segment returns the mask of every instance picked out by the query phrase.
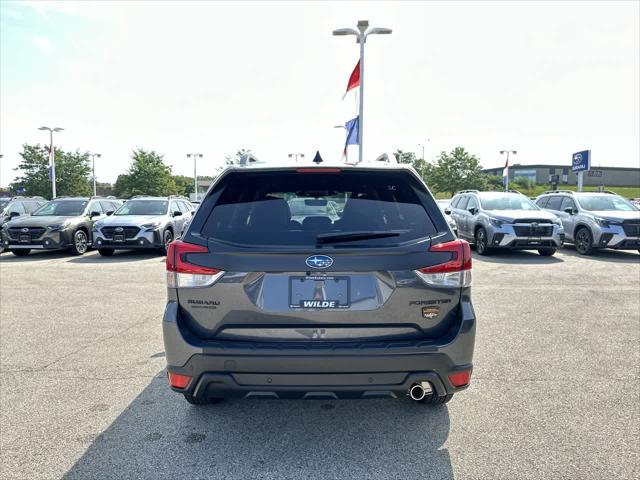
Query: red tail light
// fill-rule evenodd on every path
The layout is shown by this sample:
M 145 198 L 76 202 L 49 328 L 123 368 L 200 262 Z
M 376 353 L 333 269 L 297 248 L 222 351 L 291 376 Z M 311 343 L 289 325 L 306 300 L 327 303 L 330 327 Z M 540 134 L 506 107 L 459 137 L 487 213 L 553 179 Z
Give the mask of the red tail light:
M 470 246 L 468 242 L 464 240 L 459 239 L 441 244 L 432 245 L 429 250 L 431 252 L 452 252 L 452 259 L 444 263 L 431 266 L 420 269 L 421 273 L 439 273 L 454 272 L 464 270 L 468 270 L 472 268 L 472 260 Z
M 175 388 L 183 389 L 187 387 L 190 382 L 192 377 L 185 375 L 179 374 L 172 372 L 168 372 L 168 380 L 171 386 Z
M 186 255 L 193 253 L 208 253 L 208 247 L 183 242 L 180 239 L 169 244 L 166 260 L 166 279 L 168 288 L 194 288 L 207 287 L 213 285 L 218 279 L 224 275 L 224 272 L 218 269 L 210 267 L 202 266 L 191 263 L 186 260 Z
M 446 262 L 422 268 L 414 271 L 423 281 L 429 285 L 437 287 L 467 287 L 471 285 L 471 273 L 472 261 L 469 243 L 464 240 L 459 239 L 445 243 L 432 245 L 429 250 L 431 252 L 447 252 L 451 253 L 451 258 Z
M 169 244 L 166 259 L 166 270 L 172 272 L 193 274 L 210 275 L 218 273 L 218 269 L 191 264 L 185 258 L 188 253 L 208 253 L 208 247 L 186 243 L 180 240 L 177 240 Z
M 460 387 L 468 385 L 470 382 L 471 370 L 467 370 L 465 371 L 461 371 L 448 375 L 449 380 L 454 387 Z

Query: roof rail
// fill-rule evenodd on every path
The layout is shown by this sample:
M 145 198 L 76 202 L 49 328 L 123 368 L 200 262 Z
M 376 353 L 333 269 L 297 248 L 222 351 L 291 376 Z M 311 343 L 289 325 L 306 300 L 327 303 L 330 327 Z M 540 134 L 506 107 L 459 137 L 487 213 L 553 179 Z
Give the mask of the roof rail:
M 523 195 L 520 191 L 513 189 L 509 189 L 508 192 Z
M 6 198 L 10 198 L 11 200 L 20 199 L 32 199 L 45 200 L 45 198 L 41 196 L 28 196 L 16 195 L 18 196 L 8 197 L 4 197 Z
M 556 193 L 565 193 L 572 194 L 577 193 L 571 190 L 548 190 L 550 191 L 545 191 L 540 194 L 540 195 Z
M 238 164 L 242 166 L 246 166 L 252 163 L 254 163 L 259 162 L 258 158 L 253 155 L 254 154 L 248 153 L 247 154 L 243 154 L 240 158 Z
M 375 160 L 376 161 L 384 162 L 390 164 L 396 164 L 398 163 L 396 158 L 395 155 L 391 154 L 385 152 L 378 156 Z
M 600 192 L 597 193 L 604 193 L 616 195 L 620 195 L 615 192 L 608 190 L 604 190 Z
M 456 194 L 469 193 L 479 193 L 479 191 L 477 190 L 472 189 L 469 189 L 465 190 L 461 190 L 457 192 L 456 193 Z

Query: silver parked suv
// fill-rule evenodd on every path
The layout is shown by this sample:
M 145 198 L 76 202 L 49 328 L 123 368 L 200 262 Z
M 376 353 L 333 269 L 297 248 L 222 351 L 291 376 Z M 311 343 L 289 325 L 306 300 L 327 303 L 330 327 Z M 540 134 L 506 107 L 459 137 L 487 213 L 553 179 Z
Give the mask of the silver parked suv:
M 536 202 L 538 206 L 558 216 L 562 221 L 566 234 L 567 241 L 574 244 L 578 253 L 585 255 L 591 254 L 597 248 L 608 248 L 628 250 L 640 250 L 640 210 L 630 202 L 612 192 L 578 192 L 562 191 L 548 191 L 537 197 Z
M 541 256 L 552 256 L 558 247 L 562 246 L 564 239 L 564 231 L 560 220 L 553 214 L 542 210 L 528 198 L 516 191 L 504 192 L 480 192 L 476 190 L 460 191 L 452 200 L 448 211 L 456 223 L 458 236 L 474 243 L 478 254 L 487 255 L 494 249 L 537 249 Z
M 470 384 L 476 322 L 470 296 L 471 260 L 469 243 L 454 236 L 426 186 L 412 168 L 388 160 L 361 164 L 273 165 L 249 161 L 229 167 L 213 183 L 182 239 L 170 244 L 167 259 L 168 300 L 162 321 L 169 385 L 193 404 L 212 403 L 226 397 L 315 399 L 405 397 L 428 404 L 442 404 Z
M 166 248 L 173 240 L 181 235 L 183 228 L 191 219 L 194 209 L 190 202 L 184 197 L 159 197 L 137 196 L 129 200 L 109 217 L 93 224 L 93 244 L 102 256 L 112 256 L 115 249 L 145 249 L 154 248 L 159 249 L 162 253 L 166 253 Z

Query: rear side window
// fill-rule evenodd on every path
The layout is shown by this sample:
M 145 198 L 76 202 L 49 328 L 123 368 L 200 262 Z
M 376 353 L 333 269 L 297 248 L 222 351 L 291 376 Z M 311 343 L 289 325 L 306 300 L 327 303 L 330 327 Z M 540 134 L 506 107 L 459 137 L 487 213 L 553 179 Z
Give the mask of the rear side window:
M 380 172 L 344 170 L 338 173 L 256 172 L 230 173 L 210 194 L 219 197 L 210 212 L 204 212 L 202 206 L 197 212 L 207 216 L 200 235 L 217 240 L 240 245 L 293 246 L 315 247 L 319 242 L 327 246 L 349 247 L 354 246 L 381 246 L 416 240 L 432 235 L 437 231 L 425 207 L 426 201 L 438 215 L 442 215 L 426 190 L 407 172 Z M 394 235 L 369 238 L 363 236 L 382 233 Z
M 551 197 L 550 197 L 546 207 L 548 209 L 559 211 L 562 200 L 562 196 L 553 196 Z

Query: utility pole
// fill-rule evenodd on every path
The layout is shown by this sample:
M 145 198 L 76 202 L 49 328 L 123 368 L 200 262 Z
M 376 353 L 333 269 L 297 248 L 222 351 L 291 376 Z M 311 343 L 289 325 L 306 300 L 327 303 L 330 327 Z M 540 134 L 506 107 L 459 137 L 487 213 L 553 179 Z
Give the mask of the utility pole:
M 203 156 L 202 154 L 198 153 L 191 153 L 187 154 L 187 158 L 189 158 L 193 157 L 194 163 L 194 191 L 195 201 L 199 200 L 198 199 L 198 190 L 197 169 L 197 158 L 202 158 Z
M 93 186 L 93 196 L 97 196 L 96 182 L 95 165 L 95 159 L 96 157 L 101 158 L 101 154 L 97 153 L 91 153 L 89 154 L 92 158 L 92 166 Z
M 50 172 L 52 184 L 52 199 L 56 199 L 56 185 L 55 162 L 55 157 L 53 139 L 53 132 L 59 132 L 64 130 L 64 128 L 56 127 L 52 128 L 43 126 L 38 129 L 43 130 L 49 131 L 50 135 L 50 149 L 49 153 L 50 159 Z
M 393 30 L 386 28 L 373 28 L 368 30 L 369 24 L 369 20 L 359 20 L 357 26 L 357 30 L 350 28 L 345 28 L 334 30 L 332 35 L 336 36 L 353 35 L 357 37 L 357 42 L 360 46 L 360 59 L 359 63 L 360 67 L 359 90 L 359 105 L 358 128 L 359 152 L 359 162 L 363 162 L 363 135 L 364 91 L 364 47 L 368 36 L 374 34 L 391 34 Z

